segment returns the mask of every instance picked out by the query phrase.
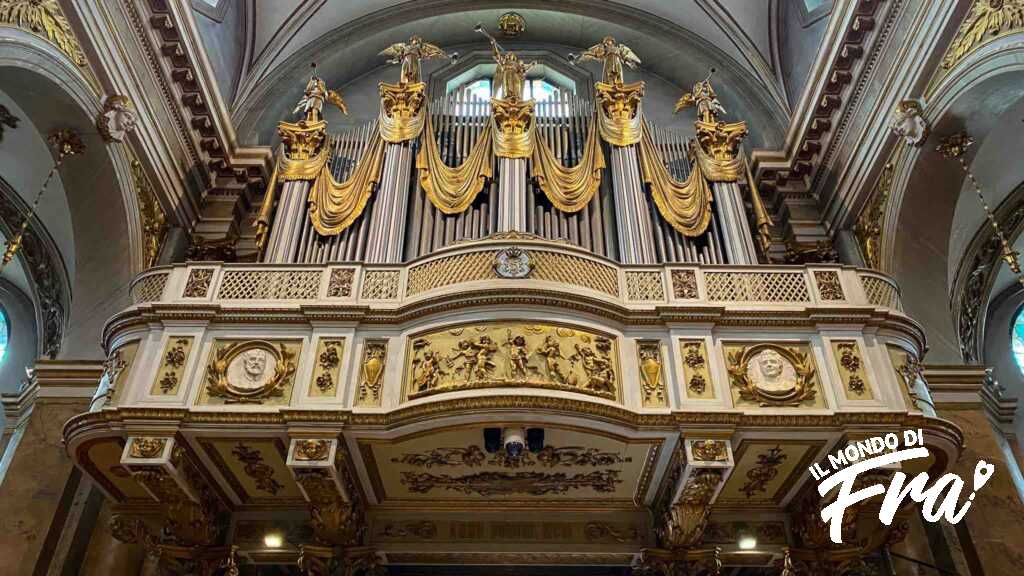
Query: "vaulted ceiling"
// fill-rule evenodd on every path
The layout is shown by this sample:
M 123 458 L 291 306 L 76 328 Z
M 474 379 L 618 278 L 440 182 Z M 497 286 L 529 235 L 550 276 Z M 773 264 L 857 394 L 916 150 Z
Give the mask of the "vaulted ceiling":
M 643 60 L 645 70 L 679 87 L 688 87 L 714 65 L 720 97 L 730 111 L 746 118 L 763 144 L 778 144 L 788 122 L 789 111 L 802 88 L 802 81 L 815 56 L 827 19 L 809 19 L 805 0 L 557 0 L 300 0 L 296 2 L 193 0 L 196 21 L 209 59 L 221 84 L 221 95 L 231 109 L 241 137 L 251 144 L 263 144 L 269 129 L 286 113 L 285 108 L 299 95 L 311 62 L 317 62 L 320 75 L 339 88 L 384 64 L 375 54 L 388 45 L 416 33 L 448 49 L 483 44 L 472 28 L 479 21 L 494 30 L 498 16 L 512 9 L 525 16 L 527 27 L 517 43 L 581 49 L 610 34 L 633 48 Z

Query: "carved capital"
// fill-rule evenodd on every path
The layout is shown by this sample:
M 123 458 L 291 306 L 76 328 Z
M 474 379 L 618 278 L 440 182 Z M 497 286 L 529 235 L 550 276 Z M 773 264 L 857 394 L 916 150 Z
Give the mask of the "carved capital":
M 326 121 L 308 122 L 304 120 L 297 123 L 283 122 L 278 123 L 278 131 L 283 143 L 287 157 L 292 160 L 308 160 L 318 153 L 326 137 Z
M 698 141 L 703 151 L 714 160 L 725 161 L 735 159 L 738 152 L 738 148 L 748 133 L 747 122 L 740 122 L 728 123 L 719 121 L 711 122 L 699 120 L 695 124 Z

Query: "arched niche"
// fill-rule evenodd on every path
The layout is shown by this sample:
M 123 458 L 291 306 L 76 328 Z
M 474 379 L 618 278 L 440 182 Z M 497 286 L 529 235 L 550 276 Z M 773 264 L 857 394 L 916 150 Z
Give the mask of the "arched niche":
M 73 275 L 67 277 L 69 298 L 63 318 L 64 328 L 59 354 L 60 358 L 95 359 L 104 357 L 99 341 L 103 325 L 109 317 L 129 304 L 128 287 L 131 277 L 142 269 L 141 226 L 128 153 L 122 144 L 106 144 L 98 133 L 94 121 L 101 109 L 100 96 L 81 71 L 53 46 L 40 38 L 16 29 L 6 29 L 4 42 L 0 44 L 0 85 L 27 117 L 28 122 L 42 139 L 57 129 L 69 128 L 79 133 L 87 148 L 84 155 L 69 158 L 59 172 L 70 214 L 72 254 L 59 254 Z M 18 139 L 20 127 L 7 133 L 4 141 Z M 68 231 L 48 231 L 52 237 L 64 237 Z M 45 318 L 42 329 L 56 318 Z M 32 296 L 39 306 L 39 294 Z M 38 188 L 28 192 L 33 196 Z
M 930 341 L 929 363 L 963 363 L 957 317 L 958 312 L 957 291 L 970 260 L 969 246 L 973 237 L 987 225 L 975 192 L 958 162 L 944 158 L 935 148 L 941 138 L 965 129 L 976 141 L 964 158 L 981 182 L 989 205 L 995 208 L 1024 180 L 1024 169 L 1010 150 L 1019 150 L 1024 141 L 1021 122 L 1024 111 L 1024 94 L 1019 87 L 1024 85 L 1024 46 L 1019 33 L 988 44 L 966 57 L 934 82 L 926 98 L 925 117 L 931 127 L 932 137 L 921 148 L 900 148 L 893 158 L 895 169 L 883 232 L 882 268 L 893 273 L 903 290 L 907 313 L 923 324 Z M 978 318 L 986 317 L 982 308 Z

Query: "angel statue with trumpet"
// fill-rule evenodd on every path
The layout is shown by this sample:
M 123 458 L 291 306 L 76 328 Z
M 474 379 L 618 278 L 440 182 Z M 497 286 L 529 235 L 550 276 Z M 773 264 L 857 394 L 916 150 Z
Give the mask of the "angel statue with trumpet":
M 340 95 L 336 91 L 327 89 L 324 80 L 315 75 L 315 64 L 313 64 L 314 72 L 307 84 L 302 98 L 294 110 L 293 114 L 303 113 L 305 116 L 304 120 L 308 123 L 314 123 L 323 120 L 322 111 L 325 100 L 334 105 L 344 114 L 348 114 L 347 107 Z
M 424 42 L 420 36 L 414 35 L 406 42 L 396 43 L 381 51 L 379 55 L 388 57 L 388 64 L 400 64 L 400 84 L 413 84 L 421 82 L 420 61 L 429 59 L 440 58 L 453 60 L 459 57 L 457 53 L 448 54 L 436 45 Z
M 634 68 L 641 63 L 640 59 L 628 46 L 616 42 L 612 36 L 606 36 L 602 41 L 577 55 L 573 53 L 569 55 L 570 62 L 575 63 L 588 60 L 597 61 L 603 61 L 603 82 L 613 85 L 624 85 L 623 65 Z
M 676 103 L 674 113 L 691 106 L 696 106 L 699 120 L 708 123 L 715 123 L 720 115 L 724 115 L 726 111 L 718 99 L 716 94 L 709 81 L 716 68 L 711 68 L 706 78 L 694 84 L 692 91 L 683 94 Z
M 487 32 L 481 24 L 477 24 L 474 30 L 486 36 L 491 42 L 494 60 L 498 63 L 492 86 L 492 95 L 496 98 L 511 100 L 522 100 L 526 72 L 538 63 L 535 61 L 528 64 L 521 61 L 514 53 L 504 50 L 498 43 L 494 37 Z

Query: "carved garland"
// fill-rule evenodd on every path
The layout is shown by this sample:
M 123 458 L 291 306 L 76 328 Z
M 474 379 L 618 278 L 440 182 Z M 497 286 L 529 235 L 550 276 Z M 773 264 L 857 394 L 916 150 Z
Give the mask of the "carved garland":
M 747 347 L 735 352 L 731 352 L 728 357 L 729 363 L 728 371 L 734 387 L 739 388 L 741 399 L 758 403 L 762 406 L 797 406 L 806 401 L 812 401 L 816 395 L 813 383 L 815 371 L 806 353 L 772 344 L 762 343 Z M 761 386 L 750 379 L 748 367 L 764 352 L 774 352 L 793 367 L 796 377 L 790 386 L 777 390 Z
M 285 387 L 295 370 L 294 354 L 282 343 L 275 348 L 273 344 L 263 341 L 247 341 L 226 345 L 217 350 L 214 360 L 207 369 L 207 388 L 210 396 L 224 398 L 229 402 L 258 402 L 270 397 L 281 396 Z M 273 361 L 273 375 L 264 383 L 257 387 L 243 387 L 230 380 L 228 374 L 229 368 L 242 354 L 254 350 L 263 350 Z

